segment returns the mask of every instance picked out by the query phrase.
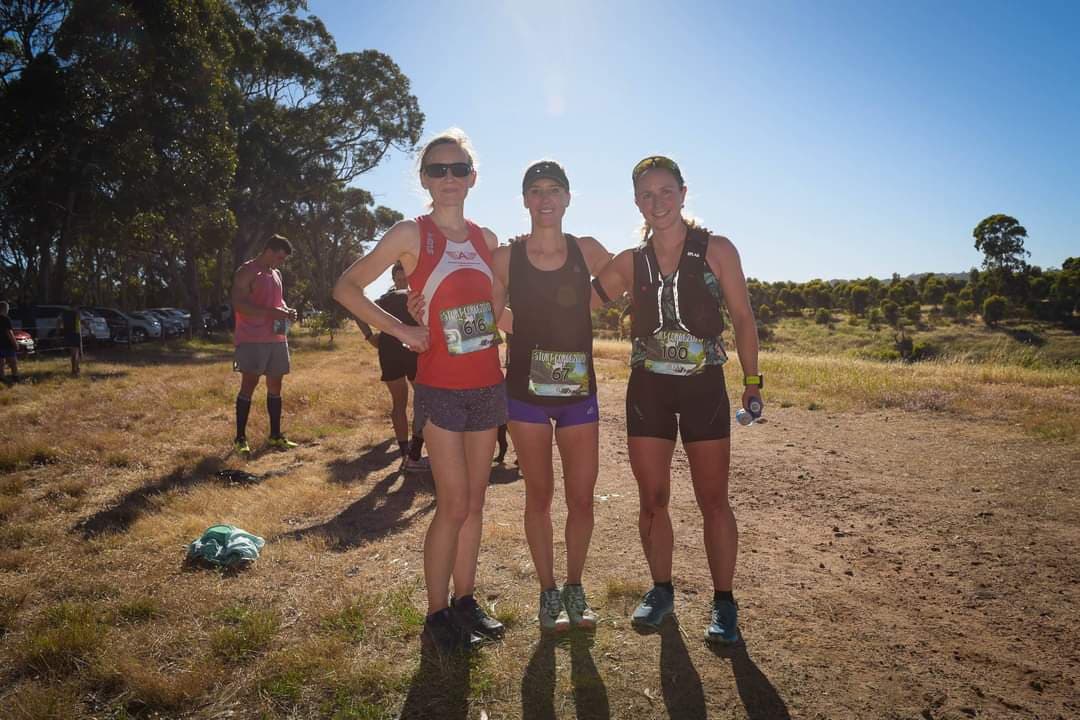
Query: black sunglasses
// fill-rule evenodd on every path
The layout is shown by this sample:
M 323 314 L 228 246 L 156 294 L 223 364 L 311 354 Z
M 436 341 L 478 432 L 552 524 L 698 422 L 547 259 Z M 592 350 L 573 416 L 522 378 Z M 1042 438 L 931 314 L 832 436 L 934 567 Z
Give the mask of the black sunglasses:
M 468 176 L 472 171 L 472 164 L 463 162 L 458 162 L 454 163 L 431 163 L 424 166 L 424 173 L 431 178 L 441 178 L 446 177 L 448 171 L 455 177 L 462 178 Z

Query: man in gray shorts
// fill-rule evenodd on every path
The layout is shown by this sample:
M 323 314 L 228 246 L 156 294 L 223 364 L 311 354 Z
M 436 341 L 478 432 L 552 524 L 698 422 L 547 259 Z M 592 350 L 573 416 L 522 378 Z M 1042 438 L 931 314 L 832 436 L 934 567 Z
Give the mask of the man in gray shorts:
M 241 373 L 241 386 L 236 401 L 236 429 L 235 450 L 243 455 L 252 452 L 245 435 L 252 397 L 261 376 L 266 375 L 268 413 L 270 422 L 269 447 L 286 450 L 298 446 L 283 435 L 280 428 L 282 408 L 281 392 L 283 376 L 290 372 L 290 359 L 287 338 L 289 324 L 297 318 L 297 311 L 285 305 L 279 268 L 292 252 L 291 243 L 279 234 L 270 237 L 259 255 L 240 266 L 235 273 L 232 294 L 232 303 L 235 315 L 235 345 L 234 368 Z

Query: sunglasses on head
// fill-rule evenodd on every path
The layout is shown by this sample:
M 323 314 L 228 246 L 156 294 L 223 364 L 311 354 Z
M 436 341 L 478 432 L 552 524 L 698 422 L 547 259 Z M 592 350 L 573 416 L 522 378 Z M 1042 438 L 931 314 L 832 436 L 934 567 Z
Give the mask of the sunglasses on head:
M 632 172 L 632 180 L 635 181 L 643 174 L 647 171 L 654 168 L 660 168 L 669 171 L 674 175 L 681 185 L 683 181 L 680 169 L 674 161 L 664 156 L 650 156 L 640 161 L 634 168 Z
M 424 174 L 431 178 L 444 178 L 449 171 L 454 177 L 461 178 L 468 176 L 472 171 L 472 164 L 464 162 L 457 162 L 455 163 L 431 163 L 424 166 Z

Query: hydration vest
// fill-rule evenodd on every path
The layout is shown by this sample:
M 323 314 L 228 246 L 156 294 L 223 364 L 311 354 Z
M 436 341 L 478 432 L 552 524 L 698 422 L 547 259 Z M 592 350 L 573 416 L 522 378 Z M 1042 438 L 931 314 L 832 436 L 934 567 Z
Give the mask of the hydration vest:
M 723 318 L 718 303 L 709 291 L 704 279 L 709 233 L 704 228 L 688 228 L 682 255 L 673 277 L 676 322 L 678 328 L 698 338 L 712 338 L 720 336 L 724 328 Z M 637 339 L 657 334 L 663 327 L 663 314 L 661 306 L 663 284 L 658 259 L 650 242 L 634 251 L 634 286 L 632 292 L 632 314 L 631 335 Z

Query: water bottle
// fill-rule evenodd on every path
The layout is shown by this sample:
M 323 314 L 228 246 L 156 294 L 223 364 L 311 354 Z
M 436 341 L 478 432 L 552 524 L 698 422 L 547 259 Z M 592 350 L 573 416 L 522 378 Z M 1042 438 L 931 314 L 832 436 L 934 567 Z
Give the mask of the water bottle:
M 740 408 L 735 415 L 736 421 L 741 425 L 748 426 L 761 417 L 763 410 L 763 403 L 758 397 L 751 397 L 747 408 Z

